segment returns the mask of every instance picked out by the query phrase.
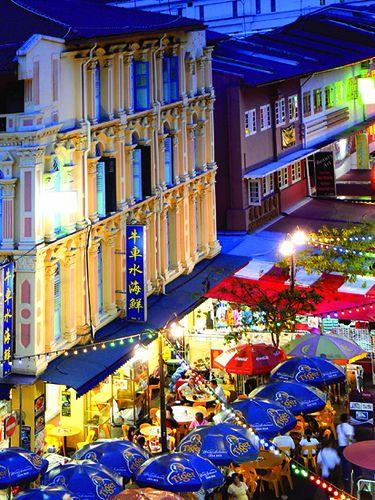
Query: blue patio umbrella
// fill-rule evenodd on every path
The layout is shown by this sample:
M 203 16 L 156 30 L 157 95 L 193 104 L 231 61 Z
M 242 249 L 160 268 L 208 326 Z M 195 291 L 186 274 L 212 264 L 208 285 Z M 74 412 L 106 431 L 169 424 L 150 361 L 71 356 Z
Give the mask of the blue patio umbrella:
M 50 487 L 46 487 L 36 488 L 25 490 L 14 497 L 18 500 L 79 500 L 81 499 L 70 492 L 70 491 L 65 488 L 61 487 Z
M 271 380 L 293 381 L 299 383 L 307 384 L 319 387 L 320 386 L 328 385 L 344 381 L 345 377 L 344 371 L 339 367 L 333 363 L 322 357 L 316 356 L 309 357 L 295 357 L 282 362 L 271 371 Z
M 40 473 L 44 473 L 48 466 L 48 462 L 35 453 L 16 447 L 5 448 L 0 450 L 0 489 L 6 489 L 12 486 L 18 485 L 26 481 L 32 481 L 36 479 Z
M 88 460 L 72 461 L 66 464 L 56 466 L 43 475 L 42 485 L 57 486 L 61 486 L 69 490 L 81 500 L 103 500 L 111 498 L 122 491 L 121 478 L 104 466 Z
M 156 488 L 160 490 L 175 492 L 191 492 L 200 490 L 202 488 L 206 490 L 220 486 L 225 479 L 219 469 L 208 460 L 192 453 L 184 453 L 174 452 L 150 459 L 142 465 L 136 474 L 136 482 L 141 486 L 148 486 Z
M 217 465 L 228 465 L 233 462 L 240 463 L 250 461 L 256 459 L 259 451 L 258 442 L 248 430 L 238 425 L 227 423 L 219 423 L 221 424 L 201 426 L 197 427 L 192 431 L 183 439 L 178 447 L 178 451 L 197 454 L 211 461 Z
M 104 440 L 94 442 L 86 445 L 75 453 L 73 456 L 74 459 L 85 459 L 102 464 L 119 475 L 126 479 L 131 478 L 139 468 L 150 456 L 145 451 L 131 442 L 126 440 Z
M 236 400 L 232 405 L 234 412 L 245 420 L 254 430 L 260 437 L 270 439 L 281 433 L 282 434 L 287 432 L 295 427 L 297 422 L 294 416 L 281 405 L 278 403 L 263 399 L 257 398 Z
M 295 415 L 303 413 L 311 413 L 322 410 L 325 406 L 326 402 L 326 397 L 324 393 L 315 387 L 293 382 L 276 381 L 275 382 L 260 386 L 253 390 L 249 396 L 250 398 L 257 397 L 278 402 L 288 410 Z

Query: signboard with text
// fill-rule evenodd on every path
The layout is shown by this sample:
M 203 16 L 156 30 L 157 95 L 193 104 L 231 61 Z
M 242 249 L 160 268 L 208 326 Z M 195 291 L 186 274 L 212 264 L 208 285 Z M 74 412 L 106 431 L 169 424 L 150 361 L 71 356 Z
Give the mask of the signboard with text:
M 355 135 L 356 150 L 357 166 L 358 169 L 370 169 L 369 160 L 369 152 L 367 132 L 363 133 L 359 133 Z
M 336 196 L 336 182 L 334 165 L 333 152 L 325 152 L 321 151 L 314 154 L 315 172 L 316 196 Z
M 363 425 L 374 426 L 374 397 L 372 393 L 368 392 L 364 392 L 360 393 L 357 391 L 352 391 L 349 395 L 349 400 L 350 422 L 353 425 Z
M 11 363 L 13 344 L 13 287 L 14 267 L 13 263 L 9 263 L 0 269 L 0 310 L 2 335 L 1 348 L 1 358 L 3 359 L 1 376 L 5 377 L 11 373 Z
M 126 230 L 126 316 L 129 321 L 143 322 L 147 321 L 147 304 L 146 281 L 146 243 L 145 226 L 139 225 L 127 225 Z

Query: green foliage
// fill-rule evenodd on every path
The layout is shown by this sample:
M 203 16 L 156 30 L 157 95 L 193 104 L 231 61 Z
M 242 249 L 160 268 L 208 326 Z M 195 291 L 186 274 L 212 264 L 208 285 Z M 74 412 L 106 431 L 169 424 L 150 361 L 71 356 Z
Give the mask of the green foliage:
M 318 272 L 339 272 L 347 276 L 350 281 L 355 281 L 357 275 L 374 275 L 373 267 L 375 260 L 375 246 L 374 242 L 375 232 L 375 224 L 365 223 L 355 225 L 351 224 L 340 228 L 323 226 L 317 232 L 309 234 L 309 241 L 310 243 L 306 249 L 298 253 L 296 261 L 297 266 L 303 267 L 309 273 Z
M 257 284 L 248 283 L 238 280 L 238 286 L 235 290 L 231 290 L 232 295 L 241 303 L 249 307 L 254 313 L 258 313 L 257 323 L 260 316 L 265 330 L 270 332 L 273 345 L 279 347 L 280 336 L 283 331 L 293 331 L 295 324 L 297 315 L 311 313 L 315 310 L 315 306 L 322 300 L 322 296 L 314 289 L 297 289 L 293 290 L 289 288 L 284 289 L 280 291 L 265 291 Z M 225 338 L 226 342 L 234 341 L 238 343 L 246 338 L 245 332 L 231 331 Z

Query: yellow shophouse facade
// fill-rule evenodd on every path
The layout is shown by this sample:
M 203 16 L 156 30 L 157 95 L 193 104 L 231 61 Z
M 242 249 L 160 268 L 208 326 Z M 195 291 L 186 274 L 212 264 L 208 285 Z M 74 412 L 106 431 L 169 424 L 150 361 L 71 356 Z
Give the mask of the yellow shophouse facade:
M 126 34 L 76 43 L 45 35 L 33 35 L 17 52 L 17 78 L 24 83 L 24 112 L 1 114 L 5 128 L 0 133 L 0 161 L 3 221 L 1 256 L 14 261 L 15 281 L 14 316 L 14 358 L 22 357 L 22 363 L 13 360 L 12 373 L 38 376 L 55 356 L 54 352 L 90 340 L 97 330 L 125 313 L 126 272 L 126 224 L 145 225 L 146 271 L 147 294 L 162 293 L 167 284 L 182 274 L 191 272 L 197 262 L 215 256 L 220 250 L 216 232 L 215 207 L 215 172 L 213 116 L 214 95 L 211 72 L 211 48 L 206 46 L 203 27 L 134 35 Z M 39 381 L 28 388 L 22 405 L 32 405 L 43 391 Z

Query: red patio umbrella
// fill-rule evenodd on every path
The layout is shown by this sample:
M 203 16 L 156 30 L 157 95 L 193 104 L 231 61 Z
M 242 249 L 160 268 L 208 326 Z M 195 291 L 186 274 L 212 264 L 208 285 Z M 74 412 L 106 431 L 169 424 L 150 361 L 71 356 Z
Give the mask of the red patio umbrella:
M 215 363 L 228 373 L 231 373 L 245 375 L 258 375 L 268 373 L 277 365 L 286 359 L 284 351 L 271 345 L 260 343 L 258 344 L 242 344 L 230 349 L 226 350 L 215 359 Z

